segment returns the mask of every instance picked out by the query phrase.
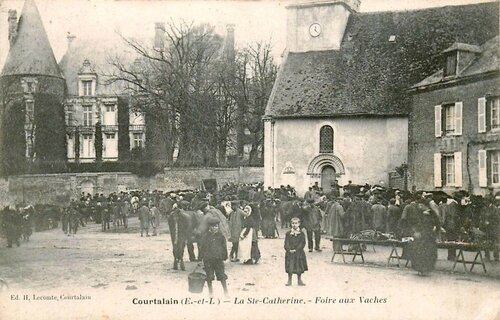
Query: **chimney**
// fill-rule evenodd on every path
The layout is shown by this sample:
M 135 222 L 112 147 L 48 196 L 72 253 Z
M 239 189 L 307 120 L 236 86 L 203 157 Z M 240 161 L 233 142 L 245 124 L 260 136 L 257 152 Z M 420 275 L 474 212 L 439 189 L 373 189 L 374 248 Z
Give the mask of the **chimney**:
M 15 10 L 9 10 L 8 13 L 8 18 L 9 30 L 8 37 L 10 45 L 11 47 L 14 44 L 17 37 L 17 24 L 18 26 L 17 17 L 17 11 Z
M 224 52 L 226 57 L 228 61 L 234 61 L 235 57 L 235 25 L 233 24 L 227 24 L 226 27 L 226 35 Z
M 69 50 L 71 47 L 72 43 L 76 37 L 77 36 L 73 35 L 69 32 L 67 34 L 67 49 Z
M 158 22 L 156 23 L 155 24 L 155 32 L 154 45 L 154 49 L 159 51 L 162 50 L 163 50 L 164 46 L 165 28 L 165 24 L 163 23 Z

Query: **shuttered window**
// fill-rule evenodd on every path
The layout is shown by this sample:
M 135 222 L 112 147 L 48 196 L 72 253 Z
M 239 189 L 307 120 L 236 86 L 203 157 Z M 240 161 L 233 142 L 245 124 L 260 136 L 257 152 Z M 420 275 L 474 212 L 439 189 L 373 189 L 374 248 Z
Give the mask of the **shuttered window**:
M 435 153 L 434 156 L 434 186 L 437 187 L 442 187 L 442 172 L 441 168 L 442 164 L 442 160 L 441 153 Z
M 478 99 L 478 133 L 482 133 L 486 132 L 486 97 L 482 97 Z
M 491 159 L 490 163 L 491 169 L 491 178 L 492 184 L 499 184 L 500 182 L 500 150 L 496 150 L 491 152 Z
M 441 105 L 437 105 L 436 107 L 435 105 L 435 137 L 441 137 L 442 135 L 442 107 Z
M 479 150 L 478 152 L 479 180 L 479 187 L 487 187 L 487 151 L 485 150 Z
M 489 101 L 491 116 L 491 129 L 494 130 L 499 130 L 500 128 L 500 97 L 492 97 Z
M 443 173 L 444 181 L 444 185 L 447 186 L 455 186 L 455 160 L 453 155 L 444 155 L 443 158 L 443 167 L 444 171 Z

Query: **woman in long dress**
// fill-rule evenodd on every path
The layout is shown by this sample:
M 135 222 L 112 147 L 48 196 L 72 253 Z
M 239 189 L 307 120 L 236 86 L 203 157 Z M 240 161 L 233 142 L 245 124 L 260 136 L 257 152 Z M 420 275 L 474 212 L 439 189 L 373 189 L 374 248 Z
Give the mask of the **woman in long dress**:
M 243 229 L 240 236 L 240 241 L 239 250 L 240 256 L 244 264 L 257 264 L 261 256 L 260 251 L 258 245 L 258 237 L 257 233 L 259 224 L 259 220 L 252 213 L 253 211 L 251 207 L 247 205 L 244 209 L 243 224 Z
M 436 243 L 437 233 L 440 229 L 439 216 L 437 206 L 430 200 L 425 198 L 426 194 L 424 193 L 421 200 L 416 203 L 416 210 L 413 211 L 414 215 L 415 216 L 410 219 L 411 223 L 409 227 L 411 228 L 414 241 L 410 243 L 408 255 L 410 259 L 412 268 L 418 271 L 419 275 L 426 275 L 434 269 L 437 258 L 437 245 Z

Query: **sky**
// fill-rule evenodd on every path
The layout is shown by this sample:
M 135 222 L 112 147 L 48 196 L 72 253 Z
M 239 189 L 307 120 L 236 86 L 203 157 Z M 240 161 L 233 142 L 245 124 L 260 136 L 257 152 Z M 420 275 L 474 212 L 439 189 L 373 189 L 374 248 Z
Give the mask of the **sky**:
M 35 0 L 39 10 L 56 58 L 59 62 L 67 47 L 66 37 L 68 32 L 80 38 L 104 39 L 115 36 L 117 31 L 127 37 L 152 37 L 154 33 L 154 23 L 183 21 L 197 23 L 209 23 L 215 27 L 216 32 L 224 34 L 226 24 L 235 24 L 235 40 L 238 47 L 257 41 L 263 40 L 272 42 L 274 56 L 279 57 L 286 47 L 286 5 L 292 1 L 232 1 L 130 0 Z M 361 0 L 360 12 L 396 10 L 409 10 L 421 8 L 484 2 L 489 0 Z M 8 51 L 8 30 L 7 17 L 9 9 L 16 9 L 20 16 L 24 0 L 0 0 L 0 65 L 2 67 Z

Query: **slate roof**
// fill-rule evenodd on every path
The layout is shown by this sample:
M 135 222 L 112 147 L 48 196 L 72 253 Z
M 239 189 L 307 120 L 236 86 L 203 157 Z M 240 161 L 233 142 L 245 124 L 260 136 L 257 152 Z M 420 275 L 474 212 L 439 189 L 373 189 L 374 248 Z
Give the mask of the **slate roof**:
M 409 113 L 410 97 L 405 90 L 443 67 L 442 52 L 456 42 L 479 45 L 498 35 L 499 29 L 499 2 L 444 7 L 410 11 L 366 13 L 354 13 L 350 16 L 340 51 L 317 51 L 302 53 L 289 53 L 284 59 L 266 109 L 266 116 L 279 117 L 317 117 L 347 115 L 372 115 L 376 116 L 405 115 Z M 395 41 L 389 42 L 390 36 L 395 36 Z
M 498 35 L 485 43 L 480 48 L 480 54 L 464 69 L 459 72 L 456 77 L 445 78 L 443 69 L 441 69 L 412 87 L 413 88 L 417 88 L 451 81 L 455 82 L 461 79 L 495 71 L 500 71 L 500 40 Z
M 13 75 L 44 75 L 57 77 L 61 78 L 62 76 L 58 66 L 34 0 L 26 0 L 23 7 L 18 23 L 18 29 L 17 38 L 10 49 L 2 71 L 2 76 Z
M 77 37 L 60 60 L 59 65 L 66 81 L 68 95 L 78 95 L 78 77 L 79 73 L 87 73 L 87 69 L 82 67 L 86 59 L 90 64 L 88 71 L 91 70 L 97 75 L 97 84 L 96 93 L 99 95 L 118 95 L 124 93 L 123 83 L 106 84 L 110 74 L 116 73 L 115 68 L 111 63 L 112 60 L 118 58 L 120 62 L 127 65 L 133 61 L 136 55 L 119 38 L 97 39 L 82 39 Z

